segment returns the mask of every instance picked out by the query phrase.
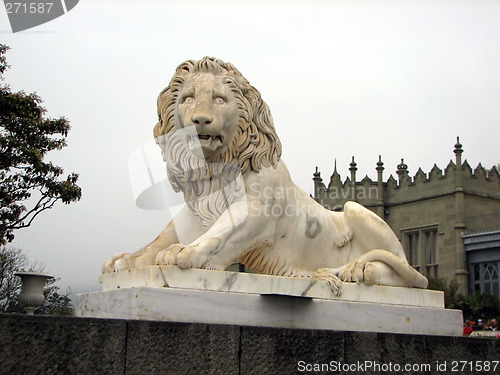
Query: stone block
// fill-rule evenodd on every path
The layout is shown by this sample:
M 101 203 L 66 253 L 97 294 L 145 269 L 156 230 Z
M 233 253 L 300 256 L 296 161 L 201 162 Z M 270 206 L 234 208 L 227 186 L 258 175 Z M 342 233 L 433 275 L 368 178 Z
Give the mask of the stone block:
M 104 325 L 102 320 L 96 319 L 80 319 L 67 317 L 33 316 L 2 314 L 0 318 L 0 345 L 1 357 L 0 374 L 122 374 L 124 370 L 125 358 L 125 347 L 126 321 L 109 320 Z
M 130 321 L 128 325 L 126 374 L 161 374 L 166 373 L 170 375 L 183 374 L 238 374 L 239 362 L 239 352 L 240 328 L 236 326 L 213 325 L 144 321 Z
M 309 298 L 278 295 L 266 295 L 171 288 L 135 287 L 77 295 L 77 307 L 75 311 L 76 316 L 90 317 L 148 320 L 257 326 L 287 328 L 318 329 L 421 334 L 458 336 L 462 334 L 462 311 L 423 307 Z
M 327 364 L 333 361 L 342 362 L 345 356 L 344 345 L 344 333 L 319 330 L 306 330 L 253 327 L 243 327 L 241 337 L 241 374 L 290 374 L 297 373 L 299 366 L 305 366 L 312 363 L 322 363 Z

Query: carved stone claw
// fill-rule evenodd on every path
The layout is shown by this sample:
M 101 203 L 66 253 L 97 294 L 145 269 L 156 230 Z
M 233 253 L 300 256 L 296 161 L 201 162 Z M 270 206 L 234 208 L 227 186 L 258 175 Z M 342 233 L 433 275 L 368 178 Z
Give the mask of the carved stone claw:
M 335 296 L 340 296 L 341 294 L 342 280 L 337 276 L 335 274 L 331 269 L 327 268 L 318 268 L 314 273 L 314 279 L 327 281 L 331 289 Z
M 155 259 L 155 264 L 158 265 L 178 265 L 177 262 L 177 257 L 179 253 L 183 250 L 185 246 L 181 244 L 172 244 L 166 249 L 159 251 Z
M 364 281 L 364 275 L 365 263 L 364 261 L 356 260 L 347 265 L 347 267 L 342 271 L 339 274 L 340 279 L 345 282 L 353 282 L 360 283 Z

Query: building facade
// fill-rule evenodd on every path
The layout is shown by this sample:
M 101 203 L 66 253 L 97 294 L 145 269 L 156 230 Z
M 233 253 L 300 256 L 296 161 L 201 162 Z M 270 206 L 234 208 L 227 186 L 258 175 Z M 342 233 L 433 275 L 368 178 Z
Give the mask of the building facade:
M 443 172 L 436 164 L 427 175 L 420 167 L 413 177 L 409 175 L 408 168 L 403 159 L 397 167 L 397 178 L 390 176 L 387 181 L 383 180 L 384 165 L 380 157 L 376 166 L 378 180 L 374 181 L 367 177 L 360 181 L 356 180 L 357 167 L 353 157 L 349 170 L 351 174 L 343 183 L 336 167 L 327 185 L 324 183 L 318 170 L 313 174 L 314 188 L 314 199 L 328 209 L 341 211 L 346 201 L 356 201 L 374 212 L 386 221 L 400 240 L 410 264 L 426 276 L 443 278 L 448 281 L 455 280 L 459 286 L 459 292 L 464 293 L 484 292 L 493 293 L 500 297 L 499 282 L 500 260 L 500 174 L 496 167 L 486 170 L 480 163 L 475 169 L 471 168 L 467 161 L 462 162 L 462 147 L 458 138 L 454 149 L 455 161 L 450 161 Z

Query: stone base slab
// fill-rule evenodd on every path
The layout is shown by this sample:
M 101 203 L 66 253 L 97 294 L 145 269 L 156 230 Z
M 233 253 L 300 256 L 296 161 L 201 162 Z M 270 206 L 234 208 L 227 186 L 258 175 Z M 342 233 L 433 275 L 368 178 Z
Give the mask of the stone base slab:
M 100 275 L 100 281 L 105 291 L 134 287 L 163 287 L 214 291 L 266 295 L 282 295 L 346 301 L 367 302 L 409 306 L 424 306 L 430 308 L 444 308 L 444 292 L 412 288 L 392 287 L 351 283 L 342 283 L 341 296 L 335 296 L 327 282 L 322 280 L 304 279 L 247 273 L 193 269 L 181 269 L 176 266 L 149 266 L 130 270 Z
M 447 310 L 440 308 L 394 305 L 381 303 L 358 302 L 277 295 L 267 295 L 174 288 L 142 287 L 132 287 L 77 295 L 76 316 L 85 317 L 149 320 L 270 327 L 350 331 L 381 332 L 433 335 L 462 336 L 462 312 L 457 310 Z

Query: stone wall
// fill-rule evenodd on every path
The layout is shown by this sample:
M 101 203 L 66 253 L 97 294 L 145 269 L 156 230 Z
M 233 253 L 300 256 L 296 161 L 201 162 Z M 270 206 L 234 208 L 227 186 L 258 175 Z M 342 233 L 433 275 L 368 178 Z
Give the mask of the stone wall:
M 13 315 L 0 315 L 0 374 L 227 374 L 298 374 L 327 373 L 348 374 L 365 373 L 436 374 L 499 373 L 500 363 L 493 372 L 494 361 L 500 360 L 500 339 L 364 333 L 314 330 L 282 329 L 221 325 L 141 321 Z M 484 367 L 489 360 L 489 371 L 474 371 L 480 366 Z

